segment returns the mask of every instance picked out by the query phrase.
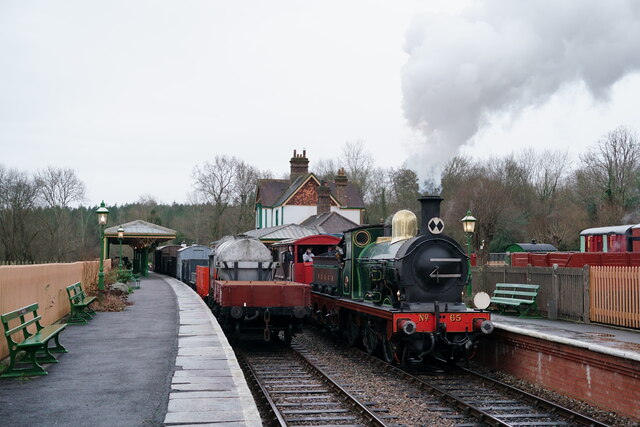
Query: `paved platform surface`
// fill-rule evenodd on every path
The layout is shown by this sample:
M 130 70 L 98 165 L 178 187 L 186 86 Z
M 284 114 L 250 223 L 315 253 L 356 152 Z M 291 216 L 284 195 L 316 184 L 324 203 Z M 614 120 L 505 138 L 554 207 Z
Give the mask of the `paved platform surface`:
M 514 316 L 508 316 L 492 314 L 492 319 L 496 328 L 560 343 L 588 349 L 592 351 L 633 360 L 640 361 L 640 331 L 618 328 L 594 323 L 586 324 L 560 320 L 534 319 L 519 318 Z
M 70 325 L 60 334 L 60 341 L 70 352 L 56 355 L 60 363 L 44 365 L 49 375 L 24 379 L 0 379 L 0 425 L 25 426 L 128 426 L 197 423 L 201 425 L 215 422 L 219 425 L 260 425 L 259 416 L 234 357 L 220 329 L 201 299 L 183 283 L 151 274 L 150 278 L 143 278 L 141 285 L 129 298 L 134 304 L 119 313 L 99 313 L 86 325 Z M 221 408 L 216 419 L 211 414 Z
M 256 406 L 234 354 L 218 323 L 207 306 L 193 290 L 175 279 L 164 278 L 172 287 L 177 296 L 180 324 L 178 334 L 178 349 L 175 372 L 172 379 L 168 410 L 165 420 L 165 425 L 187 425 L 196 424 L 234 426 L 262 426 L 261 420 Z

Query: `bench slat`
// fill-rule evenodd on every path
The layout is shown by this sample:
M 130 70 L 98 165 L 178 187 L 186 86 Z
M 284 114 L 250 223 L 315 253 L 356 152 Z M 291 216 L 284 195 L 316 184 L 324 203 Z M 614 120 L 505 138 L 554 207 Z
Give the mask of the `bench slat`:
M 70 300 L 81 300 L 85 299 L 85 297 L 84 292 L 82 292 L 70 297 Z
M 516 288 L 531 289 L 535 289 L 535 290 L 539 289 L 540 285 L 530 284 L 522 284 L 502 283 L 496 283 L 496 288 L 511 287 Z
M 491 302 L 495 302 L 497 304 L 520 305 L 521 304 L 530 304 L 534 301 L 524 300 L 525 299 L 508 298 L 491 298 Z
M 526 296 L 535 297 L 537 296 L 537 292 L 516 291 L 508 290 L 501 290 L 497 289 L 494 291 L 494 295 L 500 294 L 503 295 L 511 295 Z
M 66 328 L 66 324 L 61 325 L 52 325 L 46 326 L 42 329 L 25 340 L 17 344 L 19 348 L 20 347 L 38 346 L 43 344 L 61 331 Z
M 27 313 L 32 312 L 38 309 L 38 305 L 39 304 L 35 303 L 7 313 L 2 314 L 1 317 L 2 322 L 7 322 L 16 318 L 22 316 Z
M 30 325 L 41 320 L 41 316 L 37 316 L 9 330 L 5 331 L 5 336 L 9 336 L 24 329 Z

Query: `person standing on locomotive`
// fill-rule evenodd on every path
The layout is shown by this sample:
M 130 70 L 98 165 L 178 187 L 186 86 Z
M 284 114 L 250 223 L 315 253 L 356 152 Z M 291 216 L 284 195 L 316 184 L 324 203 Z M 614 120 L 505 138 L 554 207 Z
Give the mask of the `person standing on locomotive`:
M 303 262 L 312 262 L 315 255 L 313 253 L 311 249 L 312 248 L 307 248 L 306 252 L 303 255 Z
M 283 255 L 283 262 L 282 264 L 283 268 L 284 276 L 286 280 L 291 280 L 291 275 L 290 277 L 291 269 L 291 265 L 293 262 L 293 256 L 292 247 L 288 246 L 287 250 Z

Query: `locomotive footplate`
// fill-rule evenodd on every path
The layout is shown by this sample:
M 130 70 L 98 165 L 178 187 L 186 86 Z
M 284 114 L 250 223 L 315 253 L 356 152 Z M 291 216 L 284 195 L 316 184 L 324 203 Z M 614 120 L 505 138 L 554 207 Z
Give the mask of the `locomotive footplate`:
M 367 302 L 361 301 L 346 300 L 313 292 L 315 302 L 322 304 L 315 309 L 329 313 L 338 311 L 342 308 L 388 321 L 390 333 L 398 333 L 407 332 L 407 326 L 411 334 L 416 333 L 449 332 L 454 333 L 466 333 L 481 332 L 488 334 L 486 321 L 490 324 L 491 314 L 487 311 L 467 308 L 464 304 L 444 303 L 433 303 L 411 304 L 410 307 L 397 308 L 382 306 Z

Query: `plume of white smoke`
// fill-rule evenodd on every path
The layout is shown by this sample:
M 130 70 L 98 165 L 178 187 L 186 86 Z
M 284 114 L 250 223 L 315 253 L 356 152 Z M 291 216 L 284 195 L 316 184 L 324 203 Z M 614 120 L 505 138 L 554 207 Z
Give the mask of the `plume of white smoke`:
M 459 15 L 429 14 L 417 17 L 406 34 L 405 48 L 410 57 L 403 69 L 402 89 L 404 114 L 410 125 L 421 132 L 427 140 L 423 150 L 408 161 L 410 165 L 423 174 L 444 162 L 475 135 L 489 115 L 507 112 L 513 116 L 526 107 L 542 104 L 565 85 L 582 81 L 596 100 L 606 99 L 612 85 L 626 74 L 640 68 L 640 1 L 522 1 L 492 0 L 472 3 L 473 7 Z

